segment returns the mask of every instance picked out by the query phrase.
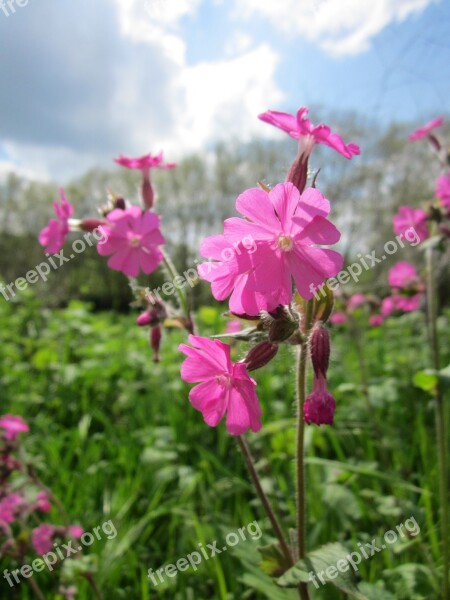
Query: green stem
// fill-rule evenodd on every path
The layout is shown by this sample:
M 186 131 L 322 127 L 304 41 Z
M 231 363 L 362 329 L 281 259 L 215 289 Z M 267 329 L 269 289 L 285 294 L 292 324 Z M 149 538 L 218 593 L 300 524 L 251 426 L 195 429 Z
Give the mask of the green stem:
M 448 491 L 446 418 L 442 388 L 439 380 L 434 394 L 435 404 L 435 410 L 436 432 L 438 452 L 439 474 L 440 508 L 441 534 L 443 569 L 442 592 L 442 600 L 449 600 L 449 570 L 450 566 L 449 553 L 449 527 Z M 437 322 L 438 311 L 434 253 L 433 248 L 428 248 L 426 252 L 427 264 L 427 307 L 428 327 L 432 358 L 433 367 L 436 372 L 440 370 L 440 355 Z
M 180 305 L 186 318 L 189 330 L 192 334 L 192 323 L 189 304 L 188 298 L 184 290 L 178 286 L 174 285 L 177 295 L 179 299 Z M 162 251 L 163 255 L 163 261 L 172 279 L 172 283 L 177 277 L 180 277 L 178 272 L 169 255 L 164 251 Z
M 307 303 L 302 331 L 302 343 L 298 346 L 297 359 L 297 418 L 298 416 L 297 429 L 296 460 L 297 496 L 297 557 L 299 560 L 304 558 L 306 554 L 305 527 L 306 504 L 305 499 L 305 480 L 304 457 L 304 404 L 306 397 L 306 372 L 308 349 L 308 335 L 311 327 L 312 305 L 311 301 Z M 309 596 L 306 583 L 299 584 L 299 592 L 301 600 L 309 600 Z
M 268 497 L 262 487 L 259 476 L 256 470 L 254 460 L 249 447 L 245 439 L 241 435 L 237 439 L 245 460 L 249 472 L 252 480 L 265 511 L 271 523 L 274 532 L 279 542 L 282 553 L 286 560 L 290 565 L 294 565 L 294 561 L 291 550 L 285 538 L 281 527 Z

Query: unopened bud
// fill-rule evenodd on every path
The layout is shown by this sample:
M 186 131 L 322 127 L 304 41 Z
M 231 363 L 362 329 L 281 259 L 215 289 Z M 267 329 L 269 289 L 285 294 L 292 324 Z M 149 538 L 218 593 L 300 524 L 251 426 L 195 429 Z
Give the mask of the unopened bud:
M 246 364 L 248 372 L 262 367 L 269 363 L 274 358 L 278 351 L 278 345 L 267 341 L 259 343 L 249 350 L 243 362 Z
M 298 324 L 294 321 L 285 319 L 279 319 L 281 320 L 276 320 L 270 325 L 269 334 L 269 342 L 281 342 L 286 340 L 290 338 L 298 328 Z
M 142 199 L 145 209 L 149 210 L 153 207 L 154 201 L 154 193 L 152 185 L 150 179 L 149 170 L 143 170 L 142 175 L 143 175 L 141 187 L 141 191 Z
M 316 376 L 322 375 L 325 377 L 329 366 L 330 346 L 330 340 L 328 330 L 321 325 L 318 325 L 313 328 L 310 339 L 310 350 L 313 367 Z
M 289 171 L 286 181 L 291 182 L 295 185 L 301 194 L 305 190 L 308 174 L 308 157 L 301 153 L 297 157 L 294 161 Z
M 125 210 L 126 206 L 126 203 L 124 199 L 120 197 L 117 198 L 116 197 L 113 203 L 115 209 Z
M 80 222 L 80 229 L 83 231 L 92 232 L 96 230 L 97 228 L 105 223 L 104 221 L 97 219 L 85 219 Z
M 151 329 L 150 338 L 150 345 L 154 352 L 153 359 L 154 363 L 159 362 L 160 359 L 159 354 L 160 345 L 162 336 L 162 332 L 161 327 L 158 325 Z
M 144 311 L 146 312 L 140 314 L 136 320 L 136 324 L 139 326 L 146 326 L 150 324 L 151 320 L 150 315 L 148 311 Z

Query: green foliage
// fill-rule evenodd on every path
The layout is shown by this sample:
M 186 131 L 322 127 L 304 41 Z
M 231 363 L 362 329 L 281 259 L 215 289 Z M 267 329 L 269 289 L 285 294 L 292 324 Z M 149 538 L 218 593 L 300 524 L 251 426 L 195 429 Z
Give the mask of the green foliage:
M 134 314 L 93 313 L 90 305 L 75 300 L 64 310 L 49 311 L 33 296 L 9 303 L 0 300 L 0 378 L 1 412 L 20 414 L 32 427 L 23 441 L 41 479 L 57 494 L 74 523 L 81 523 L 88 532 L 111 518 L 117 530 L 117 538 L 97 540 L 83 553 L 98 560 L 97 580 L 107 599 L 231 600 L 250 599 L 294 600 L 297 592 L 277 586 L 274 579 L 260 571 L 261 555 L 256 548 L 274 543 L 268 522 L 253 491 L 234 439 L 221 426 L 209 429 L 187 400 L 189 387 L 179 379 L 181 357 L 176 346 L 185 339 L 181 330 L 168 330 L 163 339 L 161 364 L 152 364 L 146 332 L 134 325 Z M 359 352 L 350 333 L 336 329 L 332 332 L 333 351 L 329 382 L 338 402 L 335 427 L 306 428 L 307 457 L 308 549 L 312 551 L 328 543 L 345 545 L 349 552 L 414 516 L 421 527 L 418 537 L 404 538 L 359 565 L 359 594 L 368 599 L 413 598 L 439 599 L 430 573 L 439 570 L 437 475 L 430 393 L 414 386 L 413 376 L 428 365 L 422 314 L 388 320 L 383 327 L 366 332 L 363 345 L 369 374 L 369 407 L 359 373 Z M 264 426 L 261 432 L 248 438 L 258 462 L 264 486 L 286 527 L 295 528 L 294 451 L 294 357 L 291 348 L 283 346 L 268 367 L 254 373 L 263 410 Z M 146 570 L 160 568 L 215 540 L 222 541 L 227 534 L 256 520 L 264 533 L 260 541 L 244 540 L 228 551 L 153 587 Z M 209 308 L 198 313 L 197 322 L 205 335 L 225 326 L 219 309 Z M 309 585 L 313 600 L 340 600 L 344 593 L 330 584 L 317 588 Z M 44 572 L 33 575 L 48 598 L 52 598 L 51 578 Z M 25 582 L 17 587 L 17 598 L 28 600 L 34 597 Z M 92 600 L 88 584 L 81 579 L 79 600 Z M 449 340 L 444 337 L 443 364 L 450 363 Z M 442 331 L 448 331 L 449 315 L 441 320 Z M 1 560 L 0 569 L 16 567 Z M 234 349 L 236 360 L 246 350 Z

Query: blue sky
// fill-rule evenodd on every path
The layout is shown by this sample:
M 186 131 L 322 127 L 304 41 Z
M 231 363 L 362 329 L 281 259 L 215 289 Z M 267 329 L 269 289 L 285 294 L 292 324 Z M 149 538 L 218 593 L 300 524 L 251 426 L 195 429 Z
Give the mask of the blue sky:
M 450 61 L 450 2 L 446 0 L 211 0 L 43 0 L 30 0 L 13 12 L 5 0 L 0 15 L 0 175 L 13 168 L 29 176 L 64 181 L 95 165 L 111 165 L 111 158 L 119 153 L 136 154 L 164 150 L 168 160 L 176 160 L 188 152 L 202 150 L 218 139 L 282 135 L 256 119 L 256 114 L 269 108 L 294 111 L 301 105 L 323 105 L 327 111 L 353 109 L 384 124 L 394 120 L 408 120 L 419 126 L 430 117 L 447 111 L 450 88 L 448 69 Z M 313 113 L 313 120 L 320 121 L 320 114 Z

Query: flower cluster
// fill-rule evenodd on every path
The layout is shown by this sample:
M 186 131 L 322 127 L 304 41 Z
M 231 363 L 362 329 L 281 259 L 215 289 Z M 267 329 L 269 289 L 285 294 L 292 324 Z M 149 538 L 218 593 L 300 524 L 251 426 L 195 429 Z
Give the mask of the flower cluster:
M 189 397 L 192 405 L 201 412 L 206 423 L 215 427 L 226 413 L 226 429 L 233 435 L 241 435 L 248 430 L 257 431 L 261 428 L 261 411 L 255 391 L 255 383 L 247 372 L 262 367 L 275 357 L 280 343 L 302 344 L 301 328 L 305 327 L 304 303 L 312 302 L 313 290 L 342 269 L 343 257 L 337 252 L 326 247 L 338 243 L 341 234 L 328 218 L 331 208 L 330 203 L 317 188 L 307 186 L 309 157 L 316 144 L 325 144 L 349 159 L 361 152 L 356 144 L 347 144 L 326 125 L 314 126 L 306 117 L 308 110 L 302 106 L 296 116 L 275 111 L 264 112 L 259 118 L 281 129 L 299 141 L 299 150 L 285 181 L 270 189 L 263 186 L 247 189 L 236 199 L 236 210 L 242 216 L 225 219 L 223 234 L 207 237 L 200 246 L 200 254 L 208 260 L 197 267 L 200 277 L 210 283 L 213 296 L 220 302 L 228 298 L 231 313 L 256 324 L 247 336 L 243 332 L 229 333 L 230 338 L 254 343 L 243 360 L 237 363 L 231 361 L 231 347 L 217 340 L 193 336 L 189 338 L 191 346 L 181 345 L 180 350 L 188 356 L 183 364 L 181 374 L 185 381 L 199 383 L 191 391 Z M 315 369 L 314 390 L 305 403 L 305 422 L 319 424 L 333 422 L 335 401 L 326 388 L 326 372 L 328 365 Z M 325 317 L 321 307 L 320 317 L 324 322 L 330 313 Z
M 150 169 L 155 168 L 169 169 L 177 166 L 173 163 L 164 163 L 162 153 L 155 156 L 150 154 L 137 158 L 121 156 L 115 159 L 116 163 L 127 168 L 140 170 L 143 178 L 141 192 L 143 209 L 136 205 L 129 205 L 121 198 L 112 197 L 108 205 L 101 208 L 102 219 L 71 219 L 75 209 L 65 196 L 64 189 L 60 193 L 61 197 L 60 204 L 54 201 L 55 219 L 51 219 L 39 236 L 39 241 L 48 254 L 57 252 L 62 248 L 69 231 L 91 231 L 97 229 L 102 234 L 97 247 L 98 253 L 103 256 L 109 256 L 108 265 L 111 269 L 119 271 L 130 277 L 135 277 L 140 273 L 151 274 L 164 259 L 160 247 L 166 243 L 160 229 L 160 216 L 150 210 L 153 206 L 154 194 L 150 179 Z
M 79 538 L 83 533 L 83 529 L 78 525 L 67 525 L 61 526 L 48 523 L 38 524 L 42 514 L 49 513 L 52 508 L 50 492 L 39 482 L 22 457 L 22 450 L 20 440 L 20 435 L 29 431 L 29 426 L 20 416 L 7 414 L 0 417 L 0 555 L 8 557 L 21 565 L 29 552 L 43 555 L 51 550 L 55 541 Z

